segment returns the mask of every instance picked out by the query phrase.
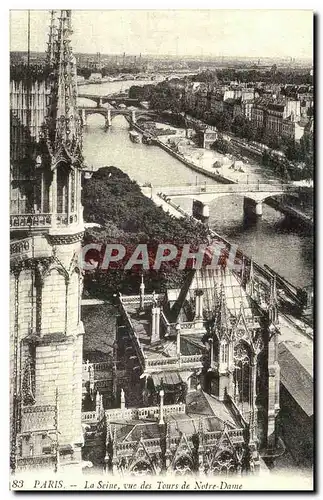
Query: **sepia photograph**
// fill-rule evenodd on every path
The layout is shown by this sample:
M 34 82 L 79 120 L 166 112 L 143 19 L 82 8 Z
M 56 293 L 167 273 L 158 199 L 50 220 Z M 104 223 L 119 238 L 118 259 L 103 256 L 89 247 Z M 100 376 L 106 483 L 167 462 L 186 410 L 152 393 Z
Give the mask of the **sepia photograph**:
M 313 491 L 315 456 L 314 375 L 314 162 L 314 15 L 312 10 L 193 9 L 171 10 L 10 10 L 10 309 L 9 332 L 10 446 L 8 460 L 11 491 L 196 491 Z

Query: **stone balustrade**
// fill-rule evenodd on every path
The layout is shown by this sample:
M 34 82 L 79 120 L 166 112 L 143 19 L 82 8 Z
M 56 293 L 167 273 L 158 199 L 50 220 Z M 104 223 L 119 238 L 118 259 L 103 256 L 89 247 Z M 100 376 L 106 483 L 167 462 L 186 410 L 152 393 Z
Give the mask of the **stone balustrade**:
M 202 366 L 204 356 L 200 354 L 196 354 L 198 355 L 193 355 L 181 356 L 181 364 L 192 364 Z
M 78 217 L 77 213 L 72 213 L 68 215 L 67 213 L 61 214 L 56 214 L 56 219 L 54 215 L 50 213 L 35 213 L 33 214 L 14 214 L 10 215 L 10 229 L 24 230 L 34 228 L 49 228 L 54 225 L 56 220 L 56 226 L 60 227 L 65 226 L 69 224 L 73 224 L 78 222 Z
M 149 419 L 158 421 L 160 413 L 160 409 L 159 405 L 154 407 L 134 408 L 118 409 L 106 410 L 105 414 L 107 422 L 110 422 L 114 420 L 120 420 L 124 421 L 131 420 L 144 420 Z M 185 414 L 186 410 L 186 404 L 176 404 L 174 405 L 165 405 L 163 408 L 163 412 L 164 416 L 175 414 Z
M 92 423 L 96 423 L 98 419 L 96 411 L 90 411 L 88 412 L 82 412 L 82 418 L 81 416 L 82 423 L 88 423 L 88 424 Z
M 150 359 L 146 359 L 146 369 L 149 370 L 149 368 L 155 368 L 166 367 L 170 365 L 177 365 L 178 363 L 178 357 L 164 357 L 166 358 Z
M 41 406 L 37 406 L 23 407 L 22 410 L 22 418 L 21 433 L 36 431 L 39 431 L 47 429 L 55 429 L 56 425 L 56 406 L 52 405 L 45 405 Z
M 135 295 L 129 296 L 121 295 L 120 297 L 120 301 L 124 304 L 133 304 L 140 303 L 140 295 Z M 145 306 L 152 303 L 154 299 L 158 300 L 163 298 L 163 294 L 154 294 L 156 295 L 150 294 L 145 294 L 144 299 Z
M 20 260 L 28 258 L 33 258 L 50 257 L 52 253 L 52 249 L 43 235 L 35 235 L 28 238 L 10 241 L 10 259 L 15 260 Z

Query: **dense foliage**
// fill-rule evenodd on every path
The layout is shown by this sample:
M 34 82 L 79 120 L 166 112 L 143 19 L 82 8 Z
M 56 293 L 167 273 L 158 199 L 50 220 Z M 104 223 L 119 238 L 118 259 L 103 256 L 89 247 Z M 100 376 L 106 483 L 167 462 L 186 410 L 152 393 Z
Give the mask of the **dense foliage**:
M 103 244 L 103 250 L 99 257 L 97 252 L 88 252 L 87 259 L 91 258 L 102 263 L 105 244 L 120 243 L 126 247 L 127 251 L 125 258 L 121 261 L 114 264 L 107 270 L 100 269 L 100 265 L 95 271 L 87 272 L 85 276 L 85 290 L 92 295 L 105 296 L 121 291 L 123 293 L 138 293 L 142 269 L 139 265 L 128 271 L 124 270 L 124 266 L 137 245 L 141 243 L 147 243 L 149 250 L 149 262 L 153 264 L 158 243 L 172 243 L 180 248 L 184 244 L 190 244 L 192 250 L 202 243 L 207 243 L 207 229 L 202 225 L 193 224 L 190 220 L 183 219 L 179 220 L 164 212 L 162 208 L 156 206 L 153 201 L 143 195 L 137 183 L 129 179 L 128 175 L 114 167 L 104 167 L 94 173 L 91 179 L 85 180 L 82 192 L 82 199 L 85 221 L 99 223 L 103 228 L 91 228 L 86 231 L 84 243 L 97 242 Z M 146 271 L 147 276 L 146 283 L 147 290 L 159 292 L 169 286 L 178 286 L 182 284 L 187 271 L 179 271 L 173 262 L 163 264 L 159 271 L 155 270 Z

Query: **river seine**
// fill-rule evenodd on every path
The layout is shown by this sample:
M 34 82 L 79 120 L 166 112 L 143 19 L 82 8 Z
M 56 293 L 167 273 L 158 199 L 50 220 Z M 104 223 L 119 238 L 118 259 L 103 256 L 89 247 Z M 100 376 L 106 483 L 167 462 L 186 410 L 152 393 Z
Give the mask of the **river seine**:
M 226 196 L 210 203 L 210 227 L 230 241 L 236 244 L 248 255 L 260 264 L 266 264 L 283 276 L 296 286 L 302 287 L 311 283 L 313 275 L 313 237 L 308 231 L 292 226 L 282 214 L 264 204 L 262 217 L 254 222 L 244 220 L 243 213 L 243 198 L 239 196 Z M 84 136 L 84 153 L 86 164 L 95 168 L 113 165 L 123 170 L 133 179 L 141 183 L 149 182 L 157 186 L 168 185 L 215 183 L 211 179 L 193 171 L 158 147 L 132 143 L 129 138 L 129 126 L 124 117 L 118 116 L 113 119 L 112 126 L 109 130 L 104 131 L 104 118 L 99 115 L 90 115 L 88 119 L 86 130 Z M 109 94 L 124 90 L 134 84 L 139 85 L 146 82 L 133 82 L 117 82 L 84 86 L 80 87 L 79 92 L 91 94 Z M 182 207 L 187 210 L 191 209 L 191 202 L 187 200 L 181 200 Z M 89 100 L 80 99 L 80 105 L 91 105 Z

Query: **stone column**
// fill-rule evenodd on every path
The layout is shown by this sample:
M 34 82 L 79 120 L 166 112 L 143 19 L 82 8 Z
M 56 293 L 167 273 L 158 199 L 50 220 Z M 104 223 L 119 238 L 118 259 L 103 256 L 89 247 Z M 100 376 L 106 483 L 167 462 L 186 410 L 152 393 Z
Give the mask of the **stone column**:
M 53 177 L 52 182 L 50 188 L 50 195 L 51 193 L 50 200 L 51 205 L 50 207 L 50 211 L 52 214 L 52 227 L 56 227 L 57 223 L 57 170 L 56 166 L 53 172 Z
M 71 205 L 71 190 L 72 186 L 71 179 L 72 172 L 69 172 L 68 179 L 68 186 L 67 203 L 67 221 L 68 225 L 70 223 Z
M 195 295 L 195 316 L 194 320 L 197 328 L 202 328 L 203 326 L 203 291 L 201 290 L 196 290 Z
M 279 370 L 278 357 L 277 338 L 276 340 L 277 333 L 274 332 L 274 327 L 272 327 L 268 333 L 269 337 L 268 350 L 268 395 L 267 438 L 267 446 L 271 447 L 275 445 L 276 438 L 275 431 L 275 419 L 276 415 L 277 401 L 279 406 L 279 394 L 277 394 L 277 387 L 279 387 L 279 381 L 280 377 Z
M 181 332 L 181 328 L 179 323 L 177 323 L 175 328 L 176 330 L 176 348 L 177 356 L 180 356 L 181 352 L 180 348 L 181 340 L 180 336 Z
M 162 390 L 159 391 L 160 401 L 160 409 L 159 420 L 159 424 L 162 425 L 164 424 L 164 417 L 163 413 L 164 399 L 164 391 Z
M 210 345 L 210 366 L 213 370 L 214 366 L 214 350 L 213 339 L 211 338 L 209 338 L 208 341 Z
M 96 415 L 97 419 L 99 419 L 100 413 L 100 408 L 101 400 L 99 391 L 97 391 L 96 396 L 96 408 L 95 406 Z
M 140 309 L 143 310 L 144 310 L 145 292 L 145 287 L 143 278 L 143 274 L 141 277 L 140 292 Z
M 81 113 L 82 121 L 83 126 L 86 126 L 86 114 L 85 109 L 82 109 Z
M 131 120 L 132 118 L 132 123 L 135 124 L 136 124 L 136 112 L 134 111 L 132 111 Z
M 262 202 L 260 201 L 261 202 L 256 202 L 255 205 L 255 215 L 258 216 L 262 216 Z
M 106 126 L 109 127 L 112 125 L 111 111 L 109 108 L 108 111 L 106 121 Z
M 203 204 L 202 211 L 202 221 L 206 223 L 209 218 L 210 214 L 209 205 L 207 204 Z
M 257 397 L 256 388 L 257 363 L 257 357 L 258 356 L 254 355 L 251 360 L 250 368 L 251 372 L 250 383 L 250 404 L 251 408 L 250 419 L 250 440 L 253 441 L 257 439 L 256 432 L 257 422 L 257 418 L 256 395 Z
M 125 393 L 123 389 L 121 389 L 121 405 L 120 407 L 123 411 L 126 407 L 125 406 Z
M 151 338 L 151 344 L 158 342 L 159 342 L 160 338 L 160 307 L 153 307 L 152 310 L 152 317 Z

